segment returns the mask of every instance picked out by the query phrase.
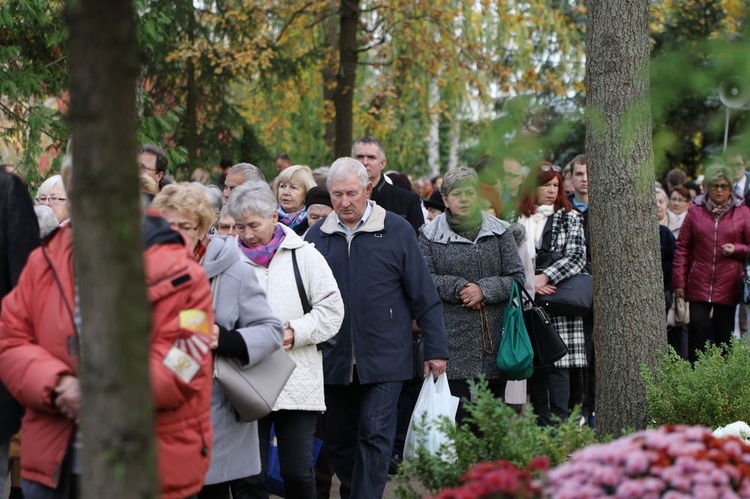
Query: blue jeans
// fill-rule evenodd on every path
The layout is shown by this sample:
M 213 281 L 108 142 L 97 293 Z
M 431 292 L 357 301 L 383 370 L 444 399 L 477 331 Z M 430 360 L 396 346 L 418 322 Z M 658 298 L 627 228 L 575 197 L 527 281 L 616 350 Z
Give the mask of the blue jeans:
M 343 499 L 368 499 L 382 497 L 387 479 L 388 469 L 396 431 L 397 405 L 402 386 L 402 381 L 367 384 L 360 384 L 355 371 L 353 382 L 349 385 L 325 385 L 327 411 L 325 415 L 325 428 L 331 464 L 341 483 L 340 494 Z

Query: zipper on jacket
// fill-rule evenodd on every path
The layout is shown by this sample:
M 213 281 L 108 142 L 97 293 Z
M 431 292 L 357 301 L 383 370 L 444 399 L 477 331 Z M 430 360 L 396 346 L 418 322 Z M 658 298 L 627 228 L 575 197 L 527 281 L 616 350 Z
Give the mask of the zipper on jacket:
M 708 302 L 712 304 L 712 300 L 713 286 L 715 277 L 716 265 L 716 252 L 718 241 L 718 231 L 719 219 L 715 219 L 714 236 L 713 254 L 712 269 L 711 281 L 710 281 Z

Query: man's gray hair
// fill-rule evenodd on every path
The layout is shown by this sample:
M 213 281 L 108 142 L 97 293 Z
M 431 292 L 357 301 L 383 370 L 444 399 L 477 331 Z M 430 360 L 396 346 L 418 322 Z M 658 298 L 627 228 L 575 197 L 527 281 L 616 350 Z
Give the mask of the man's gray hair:
M 227 174 L 228 175 L 237 174 L 241 174 L 243 177 L 245 182 L 249 182 L 258 181 L 265 182 L 265 178 L 263 174 L 258 167 L 249 163 L 240 163 L 231 167 Z
M 479 180 L 478 175 L 474 169 L 467 167 L 458 167 L 448 171 L 444 176 L 440 191 L 442 195 L 447 197 L 450 192 L 461 185 L 468 183 L 478 191 L 479 189 Z
M 243 184 L 235 188 L 232 192 L 227 203 L 229 215 L 237 221 L 241 220 L 246 216 L 250 214 L 255 214 L 265 218 L 271 218 L 278 206 L 276 198 L 267 183 L 260 181 L 251 181 Z
M 219 212 L 221 210 L 223 203 L 223 194 L 221 190 L 217 186 L 213 185 L 204 185 L 197 182 L 192 183 L 202 188 L 215 212 Z
M 331 165 L 326 182 L 326 186 L 329 191 L 331 190 L 331 184 L 333 179 L 339 179 L 353 177 L 358 178 L 361 187 L 366 190 L 369 182 L 366 169 L 360 161 L 350 157 L 343 157 L 338 159 Z

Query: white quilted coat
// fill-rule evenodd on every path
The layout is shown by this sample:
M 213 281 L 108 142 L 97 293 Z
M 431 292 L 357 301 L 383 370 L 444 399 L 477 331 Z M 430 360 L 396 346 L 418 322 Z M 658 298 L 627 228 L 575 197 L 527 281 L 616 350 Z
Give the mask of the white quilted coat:
M 290 229 L 282 225 L 286 236 L 267 269 L 251 261 L 239 250 L 242 258 L 252 266 L 261 285 L 266 291 L 267 299 L 273 311 L 280 319 L 284 325 L 293 328 L 295 338 L 293 347 L 289 352 L 297 366 L 274 406 L 274 410 L 325 411 L 322 356 L 316 345 L 336 335 L 341 327 L 344 315 L 344 304 L 335 279 L 324 257 L 311 245 L 305 242 Z M 292 261 L 292 249 L 296 249 L 296 257 L 312 311 L 304 315 L 295 280 Z

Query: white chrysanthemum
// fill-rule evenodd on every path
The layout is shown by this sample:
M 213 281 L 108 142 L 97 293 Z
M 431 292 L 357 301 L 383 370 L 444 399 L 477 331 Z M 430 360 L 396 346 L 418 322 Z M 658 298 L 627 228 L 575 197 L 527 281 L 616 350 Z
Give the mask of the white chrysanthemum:
M 713 433 L 714 436 L 719 437 L 734 436 L 746 441 L 750 440 L 750 425 L 749 425 L 743 421 L 738 421 L 723 427 L 717 428 Z

